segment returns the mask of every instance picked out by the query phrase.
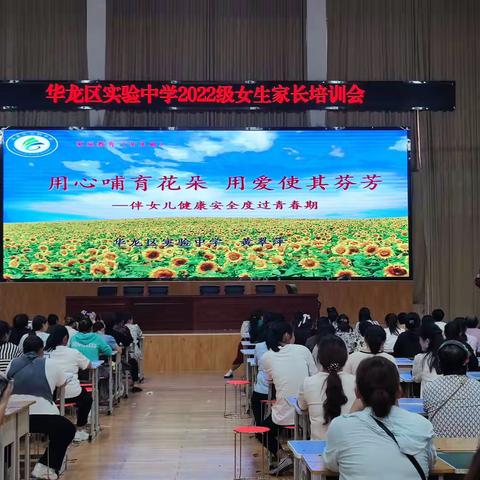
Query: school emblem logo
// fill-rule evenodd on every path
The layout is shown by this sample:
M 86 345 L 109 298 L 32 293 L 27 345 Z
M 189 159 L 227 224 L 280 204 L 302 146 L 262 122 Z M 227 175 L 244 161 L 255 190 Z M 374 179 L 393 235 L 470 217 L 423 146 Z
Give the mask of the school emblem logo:
M 16 155 L 32 158 L 37 157 L 42 157 L 53 153 L 58 147 L 58 142 L 55 137 L 47 133 L 38 131 L 23 131 L 10 136 L 5 145 L 8 151 Z

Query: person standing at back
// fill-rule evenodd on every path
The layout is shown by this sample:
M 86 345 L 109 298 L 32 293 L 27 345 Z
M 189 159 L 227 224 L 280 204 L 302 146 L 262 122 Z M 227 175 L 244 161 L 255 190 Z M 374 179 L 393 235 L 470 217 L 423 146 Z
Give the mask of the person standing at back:
M 278 435 L 283 426 L 293 425 L 295 412 L 293 407 L 286 401 L 288 396 L 297 396 L 305 378 L 314 374 L 318 371 L 310 351 L 304 346 L 295 344 L 292 326 L 285 321 L 274 321 L 269 326 L 267 333 L 267 346 L 269 350 L 262 356 L 260 362 L 269 382 L 273 382 L 276 392 L 276 402 L 272 407 L 272 414 L 261 424 L 270 428 L 266 436 L 267 449 L 278 459 L 278 465 L 270 474 L 278 474 L 289 468 L 293 463 L 291 459 L 281 447 L 278 441 Z
M 436 460 L 436 453 L 433 444 L 433 429 L 431 423 L 420 415 L 399 408 L 396 404 L 402 393 L 397 369 L 388 359 L 377 356 L 362 361 L 356 375 L 356 390 L 357 400 L 352 408 L 352 413 L 335 418 L 328 429 L 325 450 L 323 456 L 326 468 L 340 474 L 340 480 L 426 480 Z
M 438 353 L 439 362 L 442 375 L 427 384 L 424 389 L 423 394 L 425 412 L 433 425 L 436 436 L 441 437 L 451 437 L 476 438 L 480 437 L 480 381 L 466 377 L 468 363 L 470 354 L 464 343 L 454 340 L 448 340 L 440 346 Z
M 49 335 L 47 332 L 48 325 L 46 317 L 40 315 L 36 315 L 32 321 L 32 333 L 41 338 L 44 344 L 45 345 Z M 24 334 L 19 343 L 19 347 L 23 352 L 23 343 L 30 333 Z
M 418 330 L 420 326 L 420 318 L 418 314 L 414 312 L 410 312 L 407 316 L 405 323 L 406 331 L 399 335 L 394 347 L 394 356 L 397 357 L 413 358 L 422 351 L 419 340 Z

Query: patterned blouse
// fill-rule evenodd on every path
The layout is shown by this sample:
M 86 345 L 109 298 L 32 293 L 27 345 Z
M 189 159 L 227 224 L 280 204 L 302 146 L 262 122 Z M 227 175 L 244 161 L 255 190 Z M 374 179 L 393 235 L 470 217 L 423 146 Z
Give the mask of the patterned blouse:
M 441 437 L 480 437 L 480 381 L 470 379 L 463 375 L 443 375 L 426 384 L 423 390 L 424 407 L 428 417 L 433 425 L 436 436 Z

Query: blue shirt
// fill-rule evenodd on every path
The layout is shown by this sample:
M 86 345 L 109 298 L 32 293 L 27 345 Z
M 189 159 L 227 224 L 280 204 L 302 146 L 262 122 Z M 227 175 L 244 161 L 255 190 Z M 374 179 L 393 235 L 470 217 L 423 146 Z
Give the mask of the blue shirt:
M 257 377 L 254 389 L 255 392 L 263 394 L 268 394 L 269 388 L 269 384 L 263 365 L 260 361 L 262 357 L 268 350 L 266 342 L 262 342 L 255 345 L 255 355 L 256 363 L 258 367 Z

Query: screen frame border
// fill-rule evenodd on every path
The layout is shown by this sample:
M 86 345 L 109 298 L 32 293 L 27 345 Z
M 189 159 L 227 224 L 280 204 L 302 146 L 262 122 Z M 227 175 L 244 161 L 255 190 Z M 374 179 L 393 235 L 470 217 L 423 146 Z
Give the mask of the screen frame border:
M 13 126 L 1 127 L 0 150 L 0 242 L 1 246 L 0 257 L 0 283 L 33 283 L 44 282 L 53 283 L 74 282 L 83 283 L 108 284 L 120 282 L 164 282 L 168 283 L 191 282 L 231 282 L 244 283 L 272 281 L 293 281 L 297 282 L 312 281 L 326 281 L 330 282 L 345 281 L 390 281 L 412 281 L 414 277 L 413 264 L 413 253 L 412 248 L 413 244 L 412 193 L 412 138 L 411 127 L 403 126 L 372 126 L 368 127 L 344 126 L 323 127 L 319 126 L 281 127 L 248 127 L 236 128 L 214 127 L 178 127 L 174 126 L 166 127 L 109 127 L 71 126 L 65 127 Z M 26 278 L 16 279 L 4 279 L 4 234 L 3 230 L 4 222 L 4 130 L 34 130 L 42 131 L 61 130 L 69 130 L 104 131 L 108 130 L 149 131 L 280 131 L 328 131 L 347 130 L 362 131 L 389 130 L 406 132 L 408 141 L 407 158 L 407 207 L 408 217 L 409 275 L 404 277 L 353 277 L 349 279 L 344 279 L 333 277 L 269 277 L 254 279 L 241 279 L 237 277 L 196 277 L 164 279 L 156 279 L 143 277 L 133 278 L 103 278 L 73 279 L 69 278 L 45 279 Z

